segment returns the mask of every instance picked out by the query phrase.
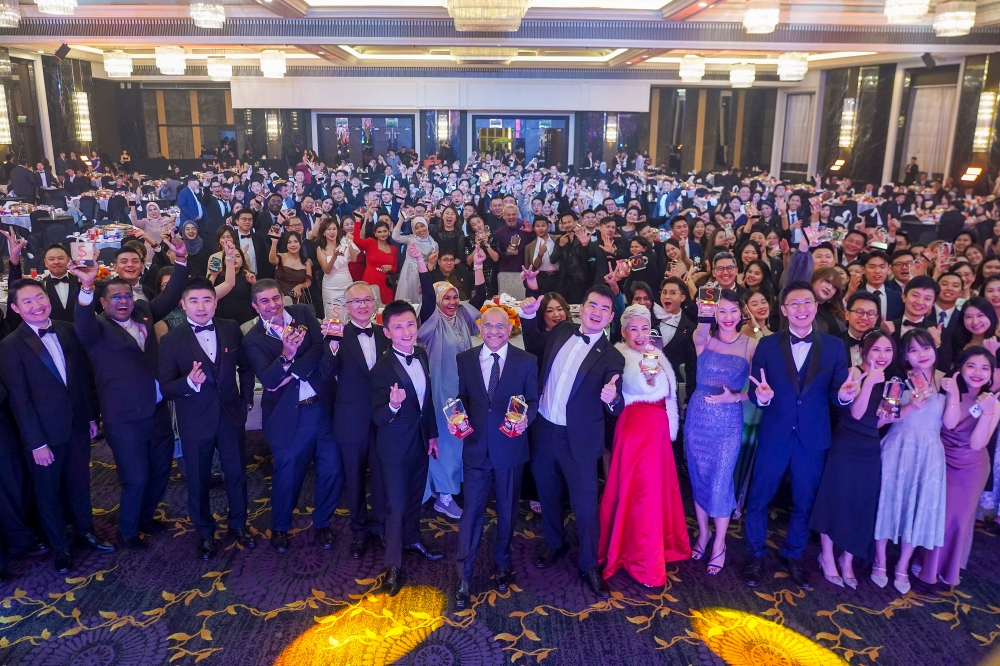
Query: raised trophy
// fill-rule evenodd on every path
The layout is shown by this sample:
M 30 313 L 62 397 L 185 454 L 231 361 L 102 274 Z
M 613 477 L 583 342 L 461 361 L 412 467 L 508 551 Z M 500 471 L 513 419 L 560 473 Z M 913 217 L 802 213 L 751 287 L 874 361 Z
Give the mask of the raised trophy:
M 503 433 L 510 437 L 515 437 L 520 435 L 515 429 L 518 422 L 527 419 L 528 406 L 524 396 L 511 396 L 508 406 L 504 421 L 500 428 Z
M 461 400 L 454 398 L 449 398 L 442 409 L 449 423 L 453 424 L 456 429 L 455 436 L 462 440 L 474 432 L 470 425 L 467 413 Z

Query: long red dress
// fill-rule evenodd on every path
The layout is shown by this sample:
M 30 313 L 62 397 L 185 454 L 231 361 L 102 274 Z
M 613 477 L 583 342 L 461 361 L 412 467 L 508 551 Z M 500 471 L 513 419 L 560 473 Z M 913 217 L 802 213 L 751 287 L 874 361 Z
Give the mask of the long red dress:
M 356 239 L 355 244 L 365 253 L 365 267 L 362 280 L 379 288 L 381 302 L 386 304 L 396 299 L 394 290 L 386 285 L 386 272 L 377 269 L 384 265 L 391 265 L 392 269 L 388 272 L 398 272 L 397 264 L 398 254 L 394 249 L 388 253 L 379 249 L 377 240 L 373 238 Z
M 604 565 L 603 575 L 606 580 L 622 567 L 633 579 L 647 586 L 656 587 L 666 584 L 666 563 L 690 558 L 691 551 L 670 437 L 671 429 L 667 406 L 676 420 L 676 382 L 668 363 L 661 355 L 662 381 L 657 379 L 657 387 L 648 387 L 638 368 L 639 353 L 625 347 L 626 366 L 623 376 L 623 391 L 627 404 L 616 425 L 612 460 L 600 507 L 599 561 Z M 630 387 L 637 392 L 630 394 Z

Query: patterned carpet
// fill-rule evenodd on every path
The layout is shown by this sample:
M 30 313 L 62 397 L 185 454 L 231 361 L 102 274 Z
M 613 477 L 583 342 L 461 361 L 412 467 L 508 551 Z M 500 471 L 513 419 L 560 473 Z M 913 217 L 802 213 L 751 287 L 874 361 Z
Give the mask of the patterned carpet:
M 288 554 L 278 556 L 261 537 L 255 550 L 240 550 L 222 535 L 221 554 L 206 564 L 194 558 L 194 538 L 186 514 L 185 484 L 178 474 L 171 482 L 162 509 L 175 528 L 155 539 L 148 553 L 81 554 L 69 577 L 55 573 L 51 556 L 11 563 L 16 579 L 0 590 L 0 664 L 106 666 L 203 663 L 224 665 L 405 664 L 415 666 L 487 666 L 509 663 L 632 665 L 646 664 L 717 665 L 925 664 L 967 666 L 983 661 L 1000 640 L 1000 540 L 980 530 L 961 587 L 950 589 L 916 584 L 907 596 L 876 588 L 863 576 L 857 592 L 829 585 L 816 572 L 816 545 L 811 545 L 805 559 L 817 586 L 807 593 L 789 584 L 786 575 L 769 566 L 770 582 L 753 591 L 738 578 L 744 551 L 735 527 L 730 534 L 728 567 L 717 578 L 706 575 L 703 563 L 686 561 L 672 566 L 666 590 L 647 590 L 620 571 L 612 580 L 613 599 L 598 604 L 586 593 L 574 570 L 575 550 L 553 570 L 539 572 L 529 562 L 541 531 L 538 517 L 521 515 L 513 551 L 518 580 L 503 596 L 487 587 L 493 564 L 483 548 L 472 589 L 477 594 L 473 607 L 455 614 L 449 598 L 457 581 L 453 561 L 458 525 L 424 508 L 423 537 L 445 550 L 447 559 L 433 564 L 407 556 L 408 586 L 393 600 L 376 593 L 382 552 L 372 547 L 360 562 L 348 554 L 350 535 L 345 511 L 333 522 L 339 537 L 332 551 L 320 547 L 310 526 L 311 477 L 307 481 Z M 100 441 L 93 446 L 93 497 L 99 533 L 113 536 L 119 490 L 109 448 Z M 268 483 L 271 464 L 258 432 L 250 434 L 252 526 L 263 533 L 269 523 Z M 213 508 L 224 513 L 224 489 L 213 490 Z M 493 522 L 487 524 L 486 543 L 492 541 Z

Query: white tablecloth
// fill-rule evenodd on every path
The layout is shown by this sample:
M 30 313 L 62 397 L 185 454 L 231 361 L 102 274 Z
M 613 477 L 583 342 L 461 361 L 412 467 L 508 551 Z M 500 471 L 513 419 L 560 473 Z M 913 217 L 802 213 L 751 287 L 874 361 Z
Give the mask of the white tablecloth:
M 0 223 L 10 224 L 22 227 L 26 229 L 30 232 L 32 230 L 31 219 L 29 215 L 0 215 Z

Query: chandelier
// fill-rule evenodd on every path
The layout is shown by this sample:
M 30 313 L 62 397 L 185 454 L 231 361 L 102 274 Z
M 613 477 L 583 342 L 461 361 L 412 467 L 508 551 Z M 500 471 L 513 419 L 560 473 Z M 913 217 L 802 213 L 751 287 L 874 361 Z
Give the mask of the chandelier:
M 975 25 L 976 17 L 976 2 L 972 1 L 952 0 L 953 1 L 942 2 L 937 5 L 934 23 L 935 34 L 939 37 L 955 37 L 967 35 Z
M 929 0 L 887 0 L 883 11 L 889 24 L 908 24 L 915 23 L 921 20 L 928 11 L 929 7 Z
M 74 94 L 73 100 L 78 139 L 82 142 L 91 142 L 93 139 L 92 134 L 90 110 L 89 109 L 89 98 L 87 92 L 79 91 Z
M 755 80 L 756 69 L 754 64 L 750 63 L 733 64 L 730 70 L 730 83 L 733 88 L 750 88 Z
M 212 29 L 222 29 L 225 23 L 226 17 L 223 0 L 196 0 L 191 2 L 190 7 L 190 16 L 196 26 L 201 28 Z
M 983 92 L 980 96 L 977 114 L 977 119 L 974 131 L 973 146 L 973 152 L 985 152 L 989 151 L 993 142 L 993 128 L 997 98 L 997 92 Z
M 777 72 L 781 81 L 801 81 L 805 76 L 808 70 L 808 54 L 803 52 L 787 52 L 781 54 L 778 59 L 778 63 Z
M 184 75 L 186 68 L 186 57 L 183 48 L 176 46 L 155 46 L 156 65 L 162 75 L 175 76 Z
M 456 30 L 461 31 L 514 32 L 518 30 L 530 4 L 530 0 L 444 0 L 449 14 L 454 21 Z
M 838 146 L 841 148 L 853 148 L 856 120 L 856 98 L 845 98 L 843 101 L 838 140 Z
M 207 70 L 209 78 L 213 81 L 230 81 L 233 75 L 233 63 L 231 59 L 227 57 L 209 57 L 207 60 Z
M 39 12 L 54 15 L 73 15 L 77 4 L 77 0 L 36 0 L 36 4 Z
M 748 34 L 766 34 L 774 32 L 779 21 L 780 7 L 780 0 L 747 0 L 744 15 L 743 26 Z
M 682 81 L 686 83 L 697 83 L 701 81 L 705 73 L 705 59 L 697 55 L 690 54 L 682 57 L 679 67 L 679 75 Z
M 263 50 L 259 56 L 260 59 L 259 64 L 262 74 L 266 78 L 283 78 L 286 72 L 286 55 L 283 51 L 273 50 Z
M 5 48 L 0 48 L 0 78 L 7 78 L 11 77 L 13 73 L 13 69 L 11 61 L 10 62 L 9 51 Z
M 460 63 L 475 62 L 486 62 L 508 64 L 515 59 L 518 53 L 517 48 L 494 47 L 456 47 L 451 49 L 451 53 L 455 60 Z
M 17 28 L 21 17 L 17 0 L 0 0 L 0 28 Z
M 133 70 L 132 58 L 130 54 L 122 50 L 115 50 L 103 53 L 104 65 L 105 71 L 109 78 L 122 78 L 131 77 Z
M 6 99 L 5 88 L 0 84 L 0 144 L 4 144 L 8 145 L 12 143 L 12 136 L 10 120 Z

